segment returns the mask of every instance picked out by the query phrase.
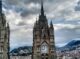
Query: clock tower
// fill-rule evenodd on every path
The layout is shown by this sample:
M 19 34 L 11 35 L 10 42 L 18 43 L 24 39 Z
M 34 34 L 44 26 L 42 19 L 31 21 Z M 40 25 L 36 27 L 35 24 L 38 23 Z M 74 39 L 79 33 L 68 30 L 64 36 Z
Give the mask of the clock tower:
M 41 12 L 39 16 L 39 18 L 35 23 L 33 29 L 33 42 L 32 55 L 32 59 L 56 59 L 56 51 L 54 39 L 54 30 L 52 22 L 52 20 L 49 26 L 48 23 L 45 13 L 44 15 L 43 1 L 41 0 Z

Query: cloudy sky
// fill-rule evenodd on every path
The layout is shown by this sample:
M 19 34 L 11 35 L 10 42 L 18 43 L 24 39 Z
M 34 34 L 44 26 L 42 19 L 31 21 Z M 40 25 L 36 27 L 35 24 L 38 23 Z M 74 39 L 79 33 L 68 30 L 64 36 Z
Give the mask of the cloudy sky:
M 11 31 L 10 41 L 10 45 L 12 49 L 13 48 L 21 46 L 31 46 L 32 44 L 32 34 L 33 26 L 40 13 L 40 0 L 3 0 L 3 10 L 6 16 L 7 22 L 9 22 Z M 80 40 L 80 1 L 78 0 L 44 0 L 44 7 L 45 13 L 47 17 L 49 23 L 52 19 L 54 27 L 55 31 L 54 30 L 55 34 L 55 41 L 57 46 L 62 46 L 66 44 L 72 40 Z

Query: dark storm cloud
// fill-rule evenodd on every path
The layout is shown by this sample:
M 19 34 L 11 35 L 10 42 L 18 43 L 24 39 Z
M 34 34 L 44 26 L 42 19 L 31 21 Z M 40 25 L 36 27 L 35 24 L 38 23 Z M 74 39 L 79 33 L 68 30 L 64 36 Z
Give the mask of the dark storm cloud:
M 3 3 L 4 1 L 3 6 L 3 8 L 8 9 L 10 9 L 16 11 L 16 12 L 21 14 L 22 17 L 27 17 L 25 16 L 32 14 L 36 14 L 40 12 L 37 10 L 40 10 L 35 7 L 33 7 L 30 9 L 26 7 L 29 6 L 30 3 L 36 4 L 36 3 L 40 1 L 38 0 L 4 0 Z M 24 8 L 25 7 L 27 8 Z
M 27 15 L 32 15 L 40 13 L 39 12 L 39 11 L 33 8 L 29 10 L 27 9 L 23 9 L 22 13 L 21 11 L 21 16 L 24 17 L 29 16 Z
M 34 3 L 40 3 L 42 1 L 40 0 L 24 0 L 22 1 L 26 4 L 31 3 L 33 2 Z
M 80 1 L 78 1 L 76 6 L 75 7 L 75 11 L 80 11 Z
M 22 17 L 24 17 L 31 14 L 39 14 L 40 8 L 34 8 L 36 7 L 29 9 L 26 7 L 29 6 L 30 3 L 37 4 L 39 4 L 40 5 L 41 1 L 42 0 L 2 0 L 4 1 L 3 6 L 3 7 L 7 9 L 11 9 L 17 12 L 18 13 L 20 13 Z M 58 3 L 56 4 L 64 2 L 64 0 L 43 0 L 46 2 L 43 2 L 48 4 L 50 3 L 49 2 L 53 4 L 54 7 L 55 4 L 53 3 Z M 47 7 L 46 7 L 46 9 L 50 9 Z M 24 8 L 25 5 L 26 8 Z M 67 1 L 68 0 L 66 0 L 66 1 Z M 47 11 L 48 11 L 49 10 L 47 10 Z M 47 3 L 47 2 L 48 2 L 48 3 Z M 39 7 L 40 7 L 40 6 L 39 6 Z
M 2 0 L 8 3 L 6 4 L 15 5 L 22 3 L 21 2 L 25 4 L 36 3 L 41 3 L 41 0 Z M 42 1 L 46 2 L 59 3 L 63 3 L 65 1 L 69 1 L 67 0 L 44 0 Z
M 41 2 L 40 2 L 41 0 L 4 0 L 4 4 L 3 5 L 4 5 L 4 8 L 6 8 L 6 9 L 11 9 L 17 12 L 17 13 L 20 13 L 22 17 L 25 17 L 32 14 L 39 14 L 39 11 L 40 11 L 40 4 Z M 47 4 L 48 5 L 48 4 L 53 4 L 53 6 L 44 6 L 47 7 L 45 8 L 46 9 L 46 14 L 48 12 L 50 13 L 53 10 L 54 11 L 54 9 L 56 9 L 58 4 L 63 4 L 63 2 L 66 2 L 67 1 L 68 2 L 69 0 L 44 0 L 44 4 Z M 31 2 L 32 3 L 36 5 L 36 4 L 39 4 L 39 6 L 38 6 L 39 8 L 33 7 L 29 9 L 29 8 L 27 8 Z M 63 13 L 64 15 L 68 13 L 71 13 L 63 10 L 63 9 L 62 12 L 60 12 L 62 14 Z M 54 9 L 52 9 L 50 12 L 48 7 L 50 7 L 50 8 L 54 8 Z M 55 5 L 55 8 L 54 8 Z M 26 7 L 26 8 L 25 7 Z M 68 9 L 68 8 L 67 8 Z M 63 11 L 64 11 L 64 12 Z M 63 16 L 63 15 L 62 15 Z
M 35 21 L 37 16 L 35 15 L 39 15 L 40 11 L 40 0 L 3 0 L 3 8 L 8 11 L 5 11 L 9 13 L 6 13 L 7 19 L 9 19 L 11 28 L 11 46 L 13 46 L 14 47 L 20 45 L 18 44 L 25 45 L 31 45 L 32 41 L 32 31 L 34 22 L 32 21 Z M 43 0 L 45 1 L 44 4 L 44 8 L 45 12 L 48 17 L 49 21 L 48 19 L 49 23 L 52 19 L 53 21 L 55 29 L 56 28 L 55 24 L 58 25 L 56 24 L 61 24 L 58 28 L 57 26 L 57 30 L 55 30 L 55 38 L 57 39 L 54 39 L 58 41 L 57 42 L 61 44 L 62 43 L 64 43 L 76 38 L 80 38 L 79 35 L 80 37 L 80 27 L 76 27 L 80 24 L 77 22 L 80 22 L 80 17 L 77 16 L 80 16 L 76 13 L 77 12 L 72 10 L 75 8 L 72 8 L 76 6 L 73 6 L 74 4 L 73 0 Z M 68 18 L 70 17 L 71 19 Z M 36 6 L 37 5 L 39 6 Z M 69 17 L 66 17 L 67 16 Z

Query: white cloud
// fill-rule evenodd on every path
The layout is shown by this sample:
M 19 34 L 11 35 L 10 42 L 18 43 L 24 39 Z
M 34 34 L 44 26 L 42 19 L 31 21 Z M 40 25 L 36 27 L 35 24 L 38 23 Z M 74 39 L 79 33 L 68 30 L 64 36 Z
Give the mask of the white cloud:
M 80 27 L 80 25 L 76 25 L 70 24 L 61 24 L 57 23 L 59 24 L 54 24 L 55 31 L 58 30 L 62 29 L 63 28 L 68 28 L 73 29 L 77 27 Z
M 11 44 L 12 48 L 14 45 L 14 47 L 20 45 L 31 45 L 32 43 L 32 31 L 34 23 L 35 22 L 37 17 L 38 17 L 40 9 L 40 5 L 38 0 L 25 0 L 21 1 L 23 0 L 19 1 L 21 0 L 13 0 L 15 1 L 11 0 L 5 0 L 3 1 L 7 1 L 3 4 L 8 7 L 5 8 L 4 6 L 3 9 L 4 11 L 8 22 L 10 23 L 11 33 Z M 78 11 L 77 13 L 74 9 L 76 5 L 78 0 L 46 0 L 44 3 L 44 7 L 45 13 L 47 16 L 47 18 L 53 20 L 54 24 L 55 32 L 55 40 L 58 46 L 59 45 L 63 45 L 67 42 L 73 39 L 78 38 L 80 34 L 79 35 L 80 31 L 79 32 L 80 28 L 80 15 Z M 22 1 L 26 1 L 24 2 Z M 50 23 L 50 20 L 49 21 Z

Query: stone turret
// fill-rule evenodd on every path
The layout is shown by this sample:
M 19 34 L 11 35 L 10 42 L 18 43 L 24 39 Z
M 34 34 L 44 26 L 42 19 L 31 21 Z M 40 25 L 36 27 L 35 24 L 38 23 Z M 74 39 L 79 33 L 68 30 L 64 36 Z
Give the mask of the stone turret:
M 7 24 L 6 18 L 4 14 L 2 12 L 2 0 L 0 0 L 0 59 L 9 59 L 9 43 L 10 35 L 10 31 L 9 24 Z

